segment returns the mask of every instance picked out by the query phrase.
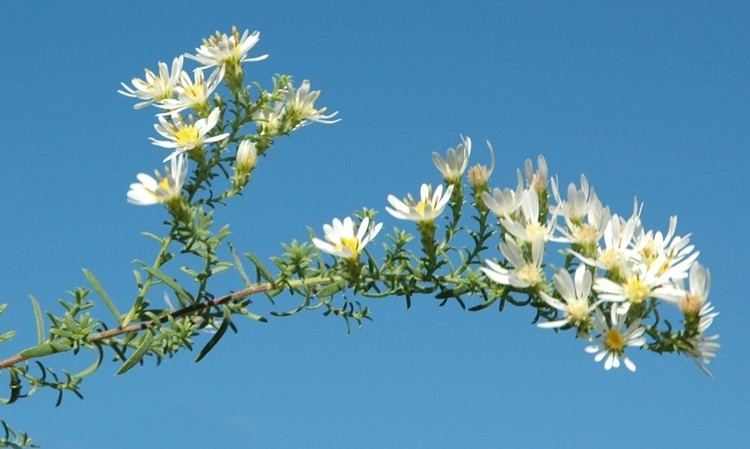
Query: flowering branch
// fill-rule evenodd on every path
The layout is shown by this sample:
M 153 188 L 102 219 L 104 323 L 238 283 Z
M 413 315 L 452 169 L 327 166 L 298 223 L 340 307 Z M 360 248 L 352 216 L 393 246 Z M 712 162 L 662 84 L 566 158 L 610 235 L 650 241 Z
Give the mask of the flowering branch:
M 718 336 L 706 333 L 718 314 L 708 300 L 711 277 L 687 236 L 676 235 L 677 217 L 671 217 L 667 233 L 645 229 L 641 219 L 642 205 L 637 202 L 629 218 L 611 213 L 582 175 L 579 186 L 570 183 L 564 199 L 556 178 L 550 176 L 545 158 L 526 162 L 514 188 L 490 188 L 489 181 L 495 167 L 495 153 L 488 141 L 491 164 L 469 166 L 473 142 L 466 136 L 444 156 L 433 152 L 433 161 L 446 184 L 421 184 L 418 197 L 388 195 L 386 212 L 396 219 L 414 223 L 416 234 L 395 227 L 378 250 L 372 248 L 383 228 L 375 210 L 366 209 L 324 225 L 322 239 L 311 232 L 311 242 L 283 244 L 283 254 L 273 259 L 275 274 L 251 253 L 243 255 L 254 269 L 254 280 L 246 271 L 243 260 L 229 241 L 230 226 L 215 224 L 221 207 L 242 196 L 260 162 L 273 149 L 274 141 L 312 123 L 335 123 L 338 116 L 314 105 L 320 95 L 306 79 L 295 88 L 291 76 L 277 75 L 269 91 L 256 83 L 246 86 L 244 64 L 266 58 L 247 56 L 259 41 L 258 31 L 211 35 L 194 53 L 176 57 L 170 66 L 160 61 L 158 74 L 148 70 L 118 92 L 138 100 L 135 109 L 158 108 L 153 145 L 168 150 L 164 173 L 139 174 L 127 193 L 128 202 L 142 206 L 162 205 L 167 213 L 165 235 L 143 233 L 159 245 L 152 264 L 137 260 L 135 299 L 124 314 L 92 272 L 83 270 L 90 287 L 73 289 L 70 300 L 60 300 L 63 314 L 46 313 L 47 324 L 38 301 L 31 298 L 37 325 L 37 344 L 0 362 L 0 373 L 9 376 L 9 396 L 1 401 L 9 405 L 42 389 L 57 391 L 59 405 L 65 392 L 81 397 L 81 381 L 98 370 L 107 350 L 120 365 L 117 374 L 123 374 L 151 357 L 158 363 L 210 334 L 195 360 L 202 360 L 241 316 L 263 323 L 268 320 L 254 311 L 252 296 L 263 293 L 271 305 L 270 316 L 285 317 L 316 309 L 358 325 L 371 318 L 370 309 L 348 295 L 363 299 L 401 297 L 409 308 L 416 296 L 432 295 L 441 306 L 452 303 L 473 312 L 510 305 L 532 308 L 537 327 L 567 332 L 587 342 L 584 349 L 608 370 L 623 365 L 632 372 L 637 368 L 630 354 L 635 347 L 658 353 L 680 353 L 692 358 L 705 373 L 719 346 Z M 93 364 L 78 373 L 52 370 L 38 360 L 57 353 L 93 354 Z M 212 279 L 229 268 L 237 271 L 245 286 L 233 293 L 215 297 Z M 32 443 L 26 435 L 8 429 L 0 447 L 27 447 Z M 92 290 L 113 317 L 111 322 L 92 316 Z M 300 297 L 296 307 L 279 311 L 278 296 Z M 155 287 L 165 295 L 166 308 L 153 305 Z M 192 76 L 183 70 L 185 58 L 199 63 Z M 176 259 L 184 263 L 179 273 L 169 272 Z M 556 244 L 563 260 L 547 256 Z M 12 330 L 0 335 L 0 344 L 16 335 Z

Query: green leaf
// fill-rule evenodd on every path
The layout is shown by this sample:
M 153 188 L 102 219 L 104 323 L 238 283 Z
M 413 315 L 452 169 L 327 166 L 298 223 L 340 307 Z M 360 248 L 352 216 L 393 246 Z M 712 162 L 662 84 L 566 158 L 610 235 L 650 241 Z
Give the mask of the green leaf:
M 228 307 L 224 307 L 223 312 L 223 319 L 219 327 L 216 332 L 202 349 L 198 355 L 195 360 L 196 363 L 201 361 L 213 348 L 220 340 L 222 338 L 229 326 L 231 321 L 231 312 Z
M 259 279 L 264 278 L 269 282 L 273 283 L 273 278 L 266 268 L 264 267 L 262 263 L 254 254 L 248 252 L 244 255 L 254 264 L 259 275 Z
M 94 290 L 100 297 L 115 319 L 120 325 L 122 317 L 121 314 L 112 300 L 105 290 L 103 288 L 98 280 L 91 271 L 83 268 L 83 273 L 91 285 Z
M 116 374 L 120 375 L 128 371 L 136 365 L 143 357 L 149 350 L 154 337 L 152 333 L 147 331 L 145 334 L 138 347 L 135 351 L 122 366 L 118 370 Z
M 190 294 L 186 291 L 172 278 L 157 269 L 149 267 L 144 267 L 144 270 L 159 280 L 170 288 L 176 293 L 177 297 L 181 304 L 181 305 L 186 306 L 194 302 L 194 300 Z
M 0 343 L 3 343 L 15 337 L 16 336 L 16 332 L 14 331 L 9 331 L 0 335 Z
M 100 366 L 103 360 L 104 354 L 101 346 L 97 344 L 96 348 L 98 352 L 97 354 L 97 358 L 93 364 L 81 371 L 72 376 L 78 378 L 83 378 L 88 376 L 94 373 Z
M 71 344 L 64 340 L 58 340 L 60 341 L 55 341 L 38 345 L 27 349 L 21 352 L 20 355 L 27 358 L 35 358 L 49 355 L 60 352 L 64 352 L 68 350 L 72 347 Z
M 228 245 L 233 258 L 235 268 L 239 274 L 243 281 L 246 287 L 252 286 L 252 283 L 247 275 L 242 262 L 233 245 L 229 244 Z
M 45 340 L 45 335 L 43 318 L 41 308 L 38 302 L 34 296 L 30 296 L 30 300 L 31 300 L 37 328 L 37 344 L 42 344 Z

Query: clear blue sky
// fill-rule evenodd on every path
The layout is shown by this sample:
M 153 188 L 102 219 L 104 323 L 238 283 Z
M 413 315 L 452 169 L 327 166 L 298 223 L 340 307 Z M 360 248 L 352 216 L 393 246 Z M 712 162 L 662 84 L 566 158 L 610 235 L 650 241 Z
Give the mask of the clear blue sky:
M 150 365 L 117 378 L 111 362 L 84 385 L 85 401 L 71 398 L 56 410 L 48 393 L 2 410 L 2 417 L 33 434 L 46 448 L 324 448 L 529 448 L 632 447 L 750 448 L 747 424 L 750 396 L 747 309 L 748 136 L 750 9 L 744 2 L 631 2 L 611 7 L 598 2 L 425 2 L 420 6 L 398 2 L 182 2 L 131 2 L 132 4 L 12 2 L 3 5 L 0 34 L 4 47 L 0 115 L 0 180 L 0 298 L 12 306 L 0 326 L 20 329 L 17 346 L 32 344 L 35 333 L 27 294 L 35 294 L 47 310 L 71 287 L 84 284 L 80 267 L 93 269 L 121 305 L 132 295 L 131 259 L 152 257 L 155 248 L 139 232 L 160 230 L 161 211 L 127 205 L 124 195 L 136 172 L 157 169 L 164 154 L 146 141 L 152 134 L 153 113 L 132 110 L 133 101 L 116 94 L 119 83 L 198 45 L 202 37 L 233 25 L 262 31 L 259 51 L 271 56 L 248 71 L 265 85 L 274 72 L 289 73 L 324 91 L 320 103 L 340 112 L 343 122 L 332 126 L 312 126 L 281 142 L 256 174 L 250 193 L 225 217 L 232 223 L 236 246 L 268 257 L 279 252 L 278 242 L 307 238 L 305 225 L 319 226 L 364 205 L 383 209 L 387 194 L 414 191 L 422 181 L 438 182 L 429 153 L 456 145 L 459 133 L 493 141 L 499 157 L 492 185 L 508 186 L 523 159 L 543 153 L 565 184 L 585 172 L 604 201 L 620 212 L 630 211 L 633 195 L 645 201 L 646 225 L 665 228 L 669 214 L 679 215 L 681 232 L 691 232 L 713 277 L 712 299 L 722 313 L 715 323 L 723 348 L 712 367 L 717 379 L 711 382 L 685 358 L 636 352 L 637 374 L 606 372 L 583 351 L 583 342 L 530 326 L 530 311 L 468 313 L 421 297 L 410 312 L 397 299 L 371 304 L 376 320 L 348 336 L 340 321 L 312 313 L 263 325 L 246 322 L 200 365 L 187 352 L 157 368 Z M 225 276 L 226 290 L 238 287 L 240 280 Z M 387 229 L 397 223 L 384 215 Z M 56 366 L 73 368 L 65 358 Z

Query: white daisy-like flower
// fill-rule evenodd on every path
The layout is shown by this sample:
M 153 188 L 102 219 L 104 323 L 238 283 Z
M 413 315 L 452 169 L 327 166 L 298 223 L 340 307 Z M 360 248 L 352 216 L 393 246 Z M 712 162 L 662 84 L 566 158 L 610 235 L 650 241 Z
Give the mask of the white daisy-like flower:
M 543 155 L 539 155 L 537 159 L 537 168 L 535 171 L 531 159 L 526 159 L 524 166 L 524 170 L 526 177 L 526 187 L 534 190 L 538 193 L 546 192 L 547 187 L 548 171 L 548 166 L 546 160 Z M 518 175 L 521 179 L 520 169 Z
M 276 102 L 272 108 L 262 108 L 256 111 L 253 115 L 253 119 L 256 123 L 258 127 L 258 132 L 263 135 L 270 136 L 276 135 L 280 130 L 284 113 L 284 105 L 280 102 Z
M 260 34 L 257 30 L 251 33 L 246 29 L 241 36 L 236 28 L 233 28 L 231 35 L 217 32 L 213 35 L 203 40 L 202 45 L 195 49 L 196 55 L 185 54 L 186 57 L 202 64 L 202 68 L 224 65 L 234 65 L 246 62 L 254 62 L 266 59 L 269 55 L 263 55 L 252 58 L 247 57 L 248 52 L 259 42 Z
M 645 231 L 641 226 L 637 227 L 634 236 L 634 245 L 635 251 L 640 257 L 643 262 L 650 266 L 656 263 L 660 264 L 659 269 L 661 274 L 667 275 L 671 279 L 683 279 L 688 276 L 688 270 L 699 255 L 699 251 L 694 251 L 694 246 L 689 243 L 690 235 L 682 236 L 675 236 L 677 221 L 677 216 L 671 216 L 667 233 L 663 234 L 659 231 Z
M 361 252 L 368 243 L 375 238 L 382 228 L 382 222 L 370 227 L 369 217 L 365 217 L 361 222 L 356 232 L 353 220 L 348 216 L 342 221 L 337 218 L 334 219 L 331 225 L 327 224 L 323 225 L 325 241 L 314 237 L 312 242 L 319 250 L 337 257 L 348 259 L 358 259 Z
M 154 105 L 168 111 L 161 114 L 169 114 L 179 112 L 191 108 L 198 110 L 206 110 L 208 107 L 208 101 L 211 95 L 217 88 L 220 84 L 223 78 L 225 70 L 223 66 L 214 70 L 206 81 L 203 70 L 199 68 L 194 71 L 194 81 L 187 72 L 183 71 L 180 76 L 179 84 L 174 90 L 177 98 L 168 98 L 158 102 Z
M 553 277 L 556 290 L 562 298 L 562 302 L 543 291 L 540 292 L 541 298 L 552 307 L 564 313 L 563 319 L 536 324 L 541 328 L 559 328 L 569 324 L 579 326 L 587 321 L 591 313 L 602 301 L 598 301 L 593 304 L 589 302 L 592 286 L 592 275 L 587 266 L 580 263 L 575 272 L 575 282 L 568 271 L 561 269 Z
M 312 122 L 327 124 L 332 124 L 341 120 L 333 118 L 339 113 L 337 111 L 330 114 L 325 114 L 327 108 L 316 109 L 314 105 L 321 92 L 320 90 L 310 90 L 310 84 L 309 80 L 303 80 L 299 88 L 295 89 L 290 86 L 288 89 L 284 99 L 285 111 L 285 115 L 292 123 L 296 123 L 296 126 L 304 126 Z
M 221 111 L 220 108 L 214 108 L 206 118 L 198 120 L 194 122 L 185 122 L 179 114 L 172 114 L 170 120 L 163 116 L 158 117 L 159 123 L 154 126 L 156 131 L 167 140 L 150 139 L 154 145 L 175 150 L 164 161 L 174 158 L 178 154 L 200 147 L 204 144 L 217 142 L 222 140 L 229 136 L 229 132 L 209 137 L 205 136 L 215 127 L 218 122 Z
M 506 268 L 490 260 L 485 260 L 487 267 L 480 268 L 490 280 L 502 285 L 508 285 L 519 288 L 529 288 L 537 286 L 544 281 L 544 273 L 541 266 L 544 252 L 544 241 L 541 236 L 537 236 L 531 243 L 531 261 L 527 261 L 523 254 L 523 252 L 516 241 L 510 238 L 506 238 L 500 245 L 501 252 L 508 262 L 512 265 L 512 269 Z
M 707 365 L 716 357 L 716 354 L 720 348 L 719 338 L 719 334 L 708 336 L 699 335 L 690 340 L 692 348 L 687 354 L 696 364 L 700 370 L 713 379 L 713 373 L 708 369 Z
M 487 208 L 500 218 L 511 220 L 520 205 L 523 192 L 523 188 L 519 185 L 516 190 L 508 188 L 503 189 L 493 188 L 492 192 L 482 192 L 482 201 Z
M 559 190 L 558 182 L 556 178 L 551 178 L 551 189 L 557 204 L 554 206 L 559 212 L 567 221 L 576 222 L 582 221 L 585 216 L 588 212 L 590 203 L 598 199 L 593 188 L 590 187 L 585 175 L 581 175 L 580 180 L 581 189 L 579 191 L 573 182 L 568 185 L 567 196 L 567 200 L 562 200 Z
M 249 140 L 244 140 L 239 144 L 236 156 L 236 167 L 241 171 L 246 173 L 253 169 L 257 160 L 257 151 L 255 143 Z
M 138 183 L 131 184 L 127 196 L 127 201 L 133 204 L 144 206 L 169 203 L 181 196 L 181 192 L 187 173 L 187 159 L 185 155 L 179 155 L 171 160 L 171 166 L 166 171 L 163 177 L 157 170 L 155 174 L 156 178 L 144 173 L 137 174 Z
M 594 310 L 594 328 L 598 334 L 598 341 L 586 347 L 585 352 L 595 354 L 594 359 L 597 363 L 603 360 L 605 371 L 614 368 L 619 368 L 621 358 L 629 372 L 636 372 L 636 367 L 633 361 L 625 355 L 625 348 L 630 347 L 641 347 L 647 342 L 644 336 L 645 328 L 640 325 L 640 320 L 635 320 L 624 331 L 625 316 L 617 313 L 615 306 L 611 310 L 610 322 L 608 323 L 600 309 Z
M 386 206 L 386 211 L 395 218 L 405 220 L 417 222 L 430 222 L 442 214 L 451 197 L 453 190 L 453 185 L 448 186 L 443 192 L 443 185 L 439 185 L 433 192 L 432 185 L 428 184 L 422 184 L 420 190 L 420 201 L 415 200 L 410 193 L 403 201 L 392 195 L 387 196 L 388 201 L 392 207 Z
M 635 257 L 635 253 L 631 246 L 637 223 L 637 217 L 635 215 L 626 221 L 617 215 L 612 215 L 604 228 L 603 236 L 604 247 L 598 247 L 596 253 L 596 257 L 588 257 L 575 251 L 569 251 L 583 262 L 591 266 L 600 268 L 613 274 L 613 277 L 619 277 L 629 261 Z
M 684 282 L 681 278 L 675 282 L 672 288 L 667 288 L 662 298 L 666 301 L 676 305 L 685 315 L 694 316 L 698 316 L 707 301 L 710 288 L 710 271 L 697 262 L 695 262 L 690 266 L 689 277 L 689 289 L 685 288 Z
M 605 232 L 611 218 L 609 208 L 603 206 L 597 197 L 592 197 L 583 208 L 580 204 L 576 205 L 579 209 L 576 213 L 581 210 L 586 210 L 582 216 L 570 216 L 572 207 L 563 207 L 556 210 L 562 211 L 566 225 L 556 227 L 563 236 L 557 238 L 553 238 L 554 241 L 574 244 L 586 248 L 592 251 L 598 248 L 598 244 Z M 572 202 L 567 204 L 572 206 Z
M 448 148 L 445 159 L 437 152 L 432 152 L 432 158 L 436 167 L 443 177 L 446 182 L 450 183 L 454 183 L 458 181 L 466 170 L 471 152 L 471 138 L 460 136 L 461 141 L 455 148 Z
M 505 218 L 501 218 L 501 222 L 504 228 L 516 238 L 522 241 L 529 242 L 533 241 L 538 236 L 542 236 L 545 242 L 551 239 L 554 228 L 550 223 L 554 223 L 555 217 L 553 216 L 549 223 L 545 222 L 543 217 L 541 223 L 540 220 L 539 198 L 536 189 L 527 189 L 522 193 L 520 203 L 520 209 L 521 213 L 516 215 L 513 219 Z
M 658 267 L 649 267 L 636 261 L 631 261 L 626 266 L 620 279 L 616 282 L 607 278 L 596 278 L 593 288 L 600 299 L 610 302 L 621 302 L 620 313 L 626 313 L 631 306 L 643 304 L 647 299 L 652 297 L 661 299 L 670 298 L 671 288 L 668 284 L 668 278 L 658 274 Z
M 489 141 L 486 141 L 490 157 L 490 165 L 488 166 L 481 164 L 476 164 L 469 168 L 468 176 L 470 184 L 476 188 L 480 186 L 486 187 L 487 184 L 490 177 L 494 171 L 495 165 L 495 158 L 494 149 Z
M 128 97 L 137 98 L 142 101 L 133 106 L 137 109 L 145 108 L 153 103 L 165 100 L 173 97 L 183 66 L 183 57 L 179 56 L 173 60 L 170 71 L 166 63 L 162 62 L 158 63 L 159 70 L 157 75 L 149 69 L 145 69 L 145 79 L 133 78 L 131 82 L 132 87 L 128 86 L 124 83 L 120 83 L 123 89 L 116 92 Z

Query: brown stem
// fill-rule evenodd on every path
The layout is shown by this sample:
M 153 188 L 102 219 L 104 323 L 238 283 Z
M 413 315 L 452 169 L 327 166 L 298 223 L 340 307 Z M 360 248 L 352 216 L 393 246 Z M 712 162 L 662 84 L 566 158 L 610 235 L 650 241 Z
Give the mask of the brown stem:
M 273 288 L 272 283 L 264 283 L 251 286 L 233 293 L 229 294 L 207 301 L 192 304 L 160 318 L 159 324 L 167 322 L 171 318 L 177 318 L 216 306 L 241 299 L 254 294 L 270 290 Z M 120 335 L 145 330 L 155 326 L 157 322 L 151 321 L 146 321 L 139 323 L 115 328 L 100 332 L 90 337 L 87 342 L 96 344 Z M 0 361 L 0 369 L 8 368 L 33 357 L 25 356 L 19 354 Z

